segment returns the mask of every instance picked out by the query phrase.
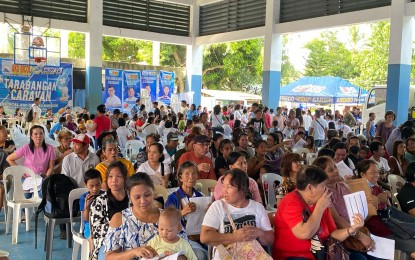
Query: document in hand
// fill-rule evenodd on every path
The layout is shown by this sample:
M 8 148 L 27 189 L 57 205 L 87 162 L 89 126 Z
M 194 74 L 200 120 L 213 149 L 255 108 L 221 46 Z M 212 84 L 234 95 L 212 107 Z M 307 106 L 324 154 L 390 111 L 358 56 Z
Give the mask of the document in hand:
M 189 199 L 191 203 L 192 202 L 196 204 L 196 208 L 195 212 L 189 214 L 188 217 L 186 227 L 186 231 L 187 235 L 193 235 L 200 234 L 203 221 L 207 209 L 210 203 L 212 203 L 212 197 L 208 196 L 210 197 L 194 197 Z
M 371 237 L 375 242 L 375 247 L 373 251 L 368 251 L 368 253 L 367 254 L 378 258 L 385 259 L 389 259 L 393 260 L 394 259 L 395 245 L 395 241 L 390 239 L 379 237 L 372 234 L 371 233 Z
M 360 191 L 346 195 L 343 196 L 347 210 L 350 224 L 353 225 L 353 217 L 355 214 L 360 213 L 363 217 L 364 220 L 367 217 L 368 213 L 368 206 L 366 196 L 364 191 Z

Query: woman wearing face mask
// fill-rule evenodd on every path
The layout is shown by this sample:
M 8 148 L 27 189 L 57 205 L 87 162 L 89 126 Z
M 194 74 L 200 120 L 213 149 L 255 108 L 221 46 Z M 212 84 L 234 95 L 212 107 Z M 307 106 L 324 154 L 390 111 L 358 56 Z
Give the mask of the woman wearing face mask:
M 379 212 L 385 212 L 390 211 L 389 218 L 390 219 L 384 220 L 379 216 L 373 216 L 366 221 L 366 225 L 373 234 L 395 240 L 395 247 L 400 250 L 415 255 L 415 239 L 413 238 L 415 234 L 410 235 L 404 232 L 398 227 L 396 225 L 392 218 L 400 222 L 401 227 L 405 227 L 407 231 L 415 230 L 415 218 L 414 218 L 408 214 L 401 212 L 393 207 L 389 207 L 389 199 L 391 195 L 389 191 L 384 192 L 378 185 L 379 175 L 379 169 L 377 163 L 372 160 L 363 160 L 356 166 L 356 170 L 362 178 L 366 180 L 372 192 L 372 197 L 368 200 L 375 205 Z

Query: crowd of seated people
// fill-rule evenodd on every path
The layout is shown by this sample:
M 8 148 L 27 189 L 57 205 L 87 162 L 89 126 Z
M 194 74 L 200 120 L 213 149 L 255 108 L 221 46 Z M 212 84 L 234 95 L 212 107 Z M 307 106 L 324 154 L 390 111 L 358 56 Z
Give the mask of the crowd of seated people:
M 162 257 L 182 251 L 181 259 L 221 259 L 221 248 L 237 243 L 257 240 L 273 259 L 314 259 L 311 249 L 313 238 L 317 233 L 321 241 L 330 236 L 341 242 L 353 236 L 366 248 L 367 252 L 351 251 L 351 259 L 378 259 L 365 253 L 376 248 L 375 242 L 363 230 L 365 226 L 372 234 L 395 240 L 395 247 L 415 258 L 415 233 L 405 238 L 393 225 L 398 222 L 415 231 L 415 126 L 411 120 L 396 128 L 392 125 L 396 115 L 391 111 L 386 112 L 384 119 L 376 124 L 373 114 L 367 124 L 371 128 L 360 135 L 359 113 L 345 109 L 344 114 L 318 108 L 313 112 L 279 107 L 274 110 L 255 103 L 248 107 L 239 105 L 215 106 L 212 113 L 182 100 L 179 112 L 153 103 L 153 111 L 148 110 L 137 100 L 134 114 L 123 114 L 117 109 L 112 113 L 107 111 L 104 105 L 97 106 L 96 116 L 86 110 L 73 114 L 69 108 L 47 136 L 43 127 L 35 124 L 29 130 L 30 144 L 16 148 L 12 140 L 7 140 L 7 129 L 0 126 L 0 154 L 1 168 L 21 164 L 33 170 L 40 182 L 52 174 L 64 174 L 74 179 L 80 187 L 85 187 L 89 190 L 81 197 L 80 206 L 85 224 L 84 236 L 91 242 L 91 259 L 128 259 Z M 380 214 L 366 219 L 358 214 L 349 220 L 343 196 L 352 193 L 347 182 L 356 179 L 364 179 L 372 193 L 367 202 L 377 208 Z M 192 214 L 202 214 L 193 199 L 210 196 L 213 202 L 206 208 L 199 222 L 200 234 L 187 234 L 187 223 Z M 396 175 L 406 180 L 397 196 L 402 212 L 393 204 L 388 175 Z M 125 155 L 128 140 L 140 140 L 144 148 L 133 152 L 135 157 Z M 281 180 L 273 185 L 263 181 L 264 173 L 281 175 Z M 200 187 L 203 179 L 216 181 L 206 194 Z M 268 205 L 268 193 L 272 189 L 276 198 L 276 205 Z M 4 187 L 0 182 L 0 211 L 3 203 Z M 57 139 L 56 147 L 46 143 L 46 138 Z M 314 154 L 313 166 L 307 159 L 310 153 Z M 165 197 L 159 192 L 160 188 L 169 194 Z M 390 212 L 390 218 L 384 218 L 384 211 Z M 28 191 L 24 196 L 31 198 Z

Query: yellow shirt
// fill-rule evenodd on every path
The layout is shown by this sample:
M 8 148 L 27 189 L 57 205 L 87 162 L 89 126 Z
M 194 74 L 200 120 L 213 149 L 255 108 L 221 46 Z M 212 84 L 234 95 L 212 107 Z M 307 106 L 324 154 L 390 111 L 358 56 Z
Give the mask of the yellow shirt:
M 187 260 L 197 260 L 197 258 L 190 245 L 187 241 L 182 238 L 181 238 L 175 243 L 167 243 L 164 241 L 162 239 L 159 235 L 157 235 L 148 242 L 147 245 L 152 247 L 159 255 L 163 254 L 166 252 L 170 252 L 168 253 L 174 254 L 182 251 L 185 256 L 186 256 Z
M 105 182 L 106 182 L 107 179 L 106 172 L 108 165 L 109 165 L 108 162 L 101 162 L 96 166 L 96 170 L 97 170 L 101 173 L 102 181 Z M 128 171 L 128 177 L 135 173 L 134 168 L 131 162 L 125 159 L 121 158 L 117 159 L 122 162 L 126 167 Z

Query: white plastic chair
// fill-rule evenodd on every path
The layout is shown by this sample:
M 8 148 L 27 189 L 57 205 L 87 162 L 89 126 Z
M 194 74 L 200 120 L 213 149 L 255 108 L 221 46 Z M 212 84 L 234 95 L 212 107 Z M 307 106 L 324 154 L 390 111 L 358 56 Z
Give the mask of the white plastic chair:
M 30 138 L 28 136 L 24 136 L 22 137 L 21 137 L 13 139 L 13 140 L 15 144 L 16 149 L 18 149 L 23 146 L 30 143 Z
M 6 229 L 5 233 L 8 234 L 9 232 L 9 226 L 11 218 L 11 213 L 13 212 L 12 240 L 12 244 L 18 244 L 18 228 L 20 220 L 21 209 L 25 208 L 26 226 L 26 231 L 30 231 L 30 210 L 27 209 L 38 207 L 41 202 L 41 198 L 39 197 L 38 190 L 35 173 L 30 169 L 24 166 L 10 166 L 4 170 L 3 174 L 3 178 L 5 189 L 6 204 L 5 207 L 13 208 L 13 210 L 8 209 L 6 220 Z M 21 180 L 24 174 L 30 175 L 33 181 L 33 197 L 27 200 L 24 196 L 23 188 Z M 13 187 L 12 189 L 8 189 L 8 186 Z
M 139 140 L 128 140 L 125 145 L 125 150 L 124 152 L 125 158 L 131 161 L 136 157 L 139 152 L 139 150 L 144 148 L 146 146 Z
M 68 198 L 69 206 L 70 218 L 71 230 L 74 243 L 73 248 L 72 256 L 72 260 L 76 260 L 77 258 L 80 247 L 81 247 L 81 260 L 89 260 L 89 250 L 90 252 L 88 240 L 84 237 L 83 233 L 84 227 L 84 221 L 82 213 L 80 217 L 73 217 L 73 205 L 74 201 L 80 198 L 84 193 L 89 190 L 86 188 L 78 188 L 71 191 Z M 74 222 L 80 222 L 80 232 L 74 231 Z
M 155 193 L 156 197 L 161 196 L 163 197 L 164 204 L 166 202 L 169 194 L 167 189 L 164 186 L 160 185 L 155 185 Z M 164 205 L 163 206 L 164 208 Z
M 274 189 L 274 181 L 278 181 L 282 184 L 282 177 L 279 175 L 275 173 L 267 173 L 263 174 L 261 179 L 262 181 L 262 187 L 263 187 L 266 209 L 270 211 L 276 211 L 275 207 L 274 206 L 276 203 L 276 195 Z M 268 189 L 268 194 L 265 188 L 265 184 L 269 185 L 268 186 L 267 191 Z
M 51 145 L 56 148 L 57 147 L 61 144 L 59 142 L 48 137 L 45 137 L 45 143 Z
M 389 174 L 388 177 L 388 182 L 390 186 L 391 190 L 392 198 L 392 204 L 397 206 L 400 211 L 401 209 L 399 202 L 397 198 L 397 195 L 400 190 L 406 182 L 402 177 L 394 174 Z
M 307 165 L 312 165 L 312 164 L 317 157 L 317 153 L 307 153 L 306 156 L 306 161 Z
M 27 137 L 25 133 L 25 130 L 19 125 L 14 125 L 10 131 L 11 136 L 12 140 L 19 139 L 19 138 L 23 138 Z
M 310 150 L 306 148 L 305 148 L 298 147 L 294 148 L 292 152 L 295 153 L 302 155 L 302 154 L 306 154 L 310 153 Z
M 199 183 L 201 187 L 200 186 L 200 191 L 206 196 L 210 196 L 210 193 L 209 188 L 214 188 L 216 186 L 217 182 L 217 180 L 209 179 L 198 179 L 196 182 L 196 186 Z
M 76 113 L 81 113 L 82 109 L 81 107 L 73 107 L 72 110 L 73 115 L 76 115 Z

